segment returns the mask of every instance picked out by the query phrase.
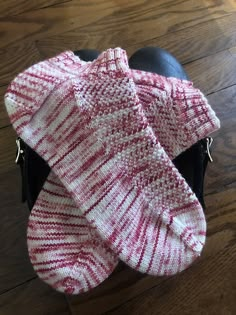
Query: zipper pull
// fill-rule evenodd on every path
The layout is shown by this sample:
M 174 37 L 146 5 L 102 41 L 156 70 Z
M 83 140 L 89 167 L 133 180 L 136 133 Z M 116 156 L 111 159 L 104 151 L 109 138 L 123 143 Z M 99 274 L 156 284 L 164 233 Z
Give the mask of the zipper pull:
M 21 187 L 22 185 L 21 192 L 21 198 L 22 202 L 25 202 L 26 200 L 26 195 L 25 188 L 26 190 L 25 183 L 25 155 L 24 144 L 20 138 L 17 138 L 16 141 L 17 149 L 15 163 L 19 165 L 20 166 L 21 176 L 21 183 L 22 181 Z
M 213 138 L 211 137 L 207 137 L 206 140 L 207 141 L 206 146 L 207 146 L 206 151 L 207 154 L 210 162 L 213 162 L 213 159 L 211 155 L 210 149 L 213 142 Z
M 15 162 L 16 164 L 20 164 L 23 160 L 24 162 L 24 151 L 21 145 L 21 139 L 19 138 L 16 139 L 17 150 Z

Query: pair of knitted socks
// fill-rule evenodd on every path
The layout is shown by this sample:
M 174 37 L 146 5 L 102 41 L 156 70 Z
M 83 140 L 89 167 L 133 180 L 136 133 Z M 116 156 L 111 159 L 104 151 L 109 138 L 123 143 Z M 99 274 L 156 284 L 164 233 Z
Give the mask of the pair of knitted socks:
M 200 91 L 193 88 L 190 82 L 164 78 L 158 75 L 129 70 L 126 53 L 118 48 L 105 51 L 93 62 L 83 62 L 71 52 L 67 52 L 31 67 L 16 78 L 9 87 L 5 97 L 5 102 L 11 121 L 19 136 L 40 155 L 47 161 L 52 170 L 37 200 L 30 217 L 28 228 L 28 245 L 30 258 L 37 273 L 45 281 L 58 290 L 69 293 L 78 293 L 86 291 L 96 286 L 109 276 L 120 259 L 136 270 L 154 275 L 169 275 L 174 274 L 188 267 L 201 253 L 205 240 L 206 224 L 202 208 L 194 194 L 172 163 L 171 160 L 200 139 L 219 128 L 219 122 L 206 100 Z

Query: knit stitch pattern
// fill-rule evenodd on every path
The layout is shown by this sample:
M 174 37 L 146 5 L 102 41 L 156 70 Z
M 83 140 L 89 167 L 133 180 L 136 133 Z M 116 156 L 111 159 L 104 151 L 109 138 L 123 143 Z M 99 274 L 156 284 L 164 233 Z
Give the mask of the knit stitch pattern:
M 57 290 L 69 294 L 77 294 L 85 292 L 95 287 L 105 280 L 112 272 L 118 263 L 118 258 L 102 240 L 91 225 L 89 225 L 86 219 L 81 213 L 67 191 L 59 180 L 52 171 L 51 171 L 45 183 L 31 212 L 28 224 L 27 239 L 29 255 L 35 271 L 40 278 Z
M 220 128 L 220 122 L 215 113 L 209 104 L 206 98 L 200 90 L 193 87 L 193 83 L 189 81 L 163 77 L 163 76 L 138 70 L 132 70 L 131 73 L 136 86 L 136 90 L 143 107 L 146 117 L 156 136 L 164 148 L 170 159 L 172 160 L 187 149 L 191 147 L 196 142 L 212 133 Z

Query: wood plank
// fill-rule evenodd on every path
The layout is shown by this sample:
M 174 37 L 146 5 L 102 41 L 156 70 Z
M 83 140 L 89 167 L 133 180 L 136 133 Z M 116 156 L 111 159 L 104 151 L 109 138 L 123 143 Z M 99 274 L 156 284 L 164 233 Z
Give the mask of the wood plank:
M 236 84 L 236 78 L 234 69 L 236 68 L 236 58 L 227 50 L 214 54 L 214 55 L 202 58 L 190 63 L 186 64 L 185 68 L 191 79 L 194 83 L 196 87 L 200 88 L 204 93 L 209 94 L 233 85 Z
M 55 34 L 59 34 L 68 30 L 74 29 L 76 27 L 81 27 L 86 25 L 95 23 L 97 20 L 101 20 L 105 17 L 113 13 L 117 8 L 116 6 L 107 5 L 109 0 L 98 2 L 82 0 L 80 1 L 72 1 L 51 7 L 45 8 L 41 10 L 37 10 L 24 13 L 17 16 L 4 18 L 0 18 L 1 39 L 0 49 L 10 45 L 14 45 L 19 42 L 22 44 L 24 40 L 33 41 L 37 39 Z
M 4 85 L 9 83 L 14 76 L 25 68 L 36 62 L 40 61 L 41 59 L 33 41 L 25 43 L 23 42 L 13 47 L 8 48 L 10 49 L 5 49 L 0 52 L 0 85 Z M 78 30 L 76 30 L 54 38 L 50 38 L 42 42 L 39 41 L 37 44 L 41 52 L 44 57 L 48 57 L 49 55 L 53 55 L 64 49 L 72 49 L 74 50 L 80 47 L 97 47 L 97 45 L 93 45 L 94 40 L 97 40 L 103 50 L 104 49 L 110 46 L 105 40 L 112 40 L 111 36 L 103 36 L 103 34 L 101 39 L 100 36 L 97 32 L 90 34 L 87 30 L 86 32 L 82 30 L 80 33 Z M 227 25 L 225 19 L 220 25 L 222 27 L 226 25 L 229 27 L 232 23 L 232 18 L 231 16 Z M 24 29 L 25 34 L 25 28 L 24 23 L 21 22 L 20 24 Z M 227 43 L 228 45 L 233 44 L 233 39 Z M 119 34 L 124 32 L 117 31 L 120 33 L 114 35 L 119 38 Z M 209 46 L 214 47 L 213 43 L 217 42 L 215 41 Z M 219 34 L 219 38 L 225 38 L 225 36 L 220 36 Z M 191 46 L 191 39 L 188 44 Z M 199 51 L 198 49 L 194 49 L 195 52 Z M 212 24 L 217 24 L 213 20 Z M 225 41 L 222 40 L 222 46 Z M 177 42 L 182 42 L 182 39 Z M 114 46 L 112 41 L 111 45 Z M 232 31 L 232 25 L 230 30 Z M 205 31 L 204 27 L 202 30 Z M 203 32 L 199 32 L 202 34 Z M 49 10 L 50 8 L 46 9 Z
M 207 258 L 202 260 L 201 263 L 193 267 L 185 272 L 167 280 L 161 284 L 139 296 L 113 311 L 108 312 L 105 314 L 133 314 L 137 315 L 146 314 L 166 314 L 170 315 L 191 314 L 215 314 L 220 315 L 231 314 L 235 314 L 236 310 L 235 297 L 236 293 L 235 286 L 236 284 L 234 275 L 236 271 L 235 262 L 235 253 L 236 247 L 233 226 L 231 223 L 231 226 L 215 233 L 212 244 L 214 248 L 216 243 L 220 245 L 221 250 Z
M 40 61 L 41 57 L 36 47 L 34 42 L 29 42 L 25 44 L 23 43 L 12 47 L 6 50 L 0 50 L 0 86 L 7 85 L 17 74 L 33 64 Z
M 8 126 L 10 124 L 10 120 L 9 120 L 8 116 L 4 103 L 4 96 L 7 86 L 0 86 L 0 128 Z
M 34 277 L 36 277 L 28 257 L 26 241 L 26 229 L 29 212 L 25 204 L 21 204 L 21 183 L 20 170 L 16 166 L 10 171 L 0 174 L 0 191 L 1 209 L 0 232 L 0 255 L 1 259 L 0 268 L 0 294 Z M 0 314 L 6 314 L 2 312 L 0 307 Z M 5 147 L 1 147 L 4 153 Z M 1 172 L 3 170 L 1 165 Z
M 74 30 L 78 35 L 85 34 L 92 39 L 96 39 L 97 35 L 99 42 L 94 43 L 90 40 L 91 45 L 99 49 L 103 49 L 106 42 L 106 47 L 117 45 L 121 45 L 125 48 L 130 45 L 174 31 L 199 24 L 199 23 L 227 15 L 235 11 L 235 6 L 230 0 L 226 1 L 200 0 L 196 2 L 189 0 L 184 1 L 180 0 L 176 1 L 170 0 L 166 1 L 146 0 L 134 0 L 130 1 L 118 0 L 115 4 L 111 4 L 109 0 L 98 2 L 84 0 L 82 1 L 72 1 L 68 3 L 59 5 L 53 7 L 22 14 L 12 18 L 4 18 L 0 19 L 0 29 L 2 29 L 2 39 L 0 47 L 4 47 L 27 38 L 28 40 L 37 39 L 37 40 Z M 107 39 L 105 43 L 100 40 Z
M 65 2 L 69 1 L 71 0 L 30 0 L 32 1 L 24 0 L 17 1 L 13 0 L 9 0 L 5 1 L 1 1 L 1 8 L 0 17 L 10 16 L 15 15 L 22 13 L 26 11 L 38 9 Z
M 109 47 L 121 46 L 126 49 L 129 55 L 133 54 L 138 48 L 149 46 L 156 46 L 164 48 L 168 50 L 172 53 L 179 59 L 181 63 L 186 63 L 226 49 L 235 46 L 236 40 L 236 31 L 234 25 L 236 16 L 234 13 L 220 18 L 210 20 L 196 25 L 175 31 L 169 31 L 161 37 L 159 25 L 157 27 L 154 38 L 151 39 L 150 32 L 146 32 L 146 39 L 143 41 L 139 41 L 140 37 L 140 31 L 134 39 L 126 39 L 127 31 L 114 29 L 112 33 L 106 32 L 96 32 L 96 30 L 89 31 L 89 27 L 86 31 L 82 28 L 77 29 L 61 34 L 47 38 L 38 41 L 37 45 L 42 55 L 45 57 L 53 56 L 63 50 L 75 50 L 83 48 L 95 48 L 101 51 Z M 129 44 L 135 39 L 135 44 Z
M 0 146 L 1 150 L 0 159 L 0 175 L 16 169 L 15 161 L 16 147 L 15 141 L 16 137 L 17 137 L 15 132 L 11 126 L 7 126 L 9 127 L 1 128 L 0 131 Z
M 0 313 L 6 315 L 14 315 L 12 314 L 23 315 L 29 314 L 36 315 L 43 315 L 41 314 L 50 315 L 67 315 L 71 314 L 64 296 L 63 294 L 58 293 L 38 279 L 34 279 L 4 294 L 0 295 Z
M 179 31 L 172 32 L 160 37 L 156 37 L 143 42 L 140 42 L 134 45 L 127 47 L 127 50 L 130 55 L 140 48 L 140 47 L 155 46 L 163 48 L 169 51 L 176 56 L 176 57 L 182 64 L 190 62 L 200 58 L 208 56 L 232 47 L 236 46 L 236 31 L 235 27 L 236 13 L 216 19 L 201 23 L 200 22 L 196 28 L 195 26 L 189 27 Z
M 79 296 L 68 296 L 67 298 L 71 308 L 72 314 L 91 315 L 103 314 L 125 302 L 134 297 L 140 294 L 153 287 L 164 280 L 162 278 L 152 277 L 139 273 L 120 263 L 116 271 L 109 278 L 96 288 L 89 292 Z
M 208 165 L 205 187 L 206 186 L 205 194 L 210 194 L 214 195 L 214 193 L 224 190 L 224 187 L 231 187 L 232 183 L 236 182 L 236 168 L 235 164 L 236 148 L 236 137 L 235 133 L 236 129 L 236 91 L 235 86 L 233 86 L 213 94 L 208 97 L 210 103 L 216 112 L 221 121 L 221 128 L 214 136 L 214 141 L 212 147 L 212 154 L 214 161 L 214 163 Z

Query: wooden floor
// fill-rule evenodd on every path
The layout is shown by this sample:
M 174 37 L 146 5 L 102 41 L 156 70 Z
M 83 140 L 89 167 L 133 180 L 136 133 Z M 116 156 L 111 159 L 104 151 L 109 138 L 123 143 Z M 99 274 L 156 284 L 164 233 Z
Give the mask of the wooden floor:
M 203 314 L 230 315 L 236 314 L 236 115 L 236 0 L 230 0 L 71 0 L 0 0 L 0 188 L 0 315 L 39 314 L 77 314 L 81 315 L 114 314 L 150 315 L 155 314 Z M 15 147 L 15 134 L 9 123 L 3 104 L 3 96 L 7 85 L 16 74 L 32 64 L 67 49 L 95 48 L 101 50 L 111 47 L 120 46 L 127 50 L 130 56 L 136 49 L 150 45 L 156 45 L 167 49 L 175 55 L 184 65 L 195 85 L 204 91 L 221 120 L 222 126 L 221 130 L 215 134 L 213 153 L 214 163 L 209 165 L 206 178 L 206 214 L 208 226 L 207 242 L 202 256 L 194 266 L 179 275 L 166 279 L 142 275 L 121 264 L 110 278 L 90 293 L 73 297 L 59 294 L 38 279 L 32 268 L 27 254 L 26 239 L 27 218 L 29 214 L 26 206 L 20 203 L 20 182 L 19 169 L 14 165 Z

